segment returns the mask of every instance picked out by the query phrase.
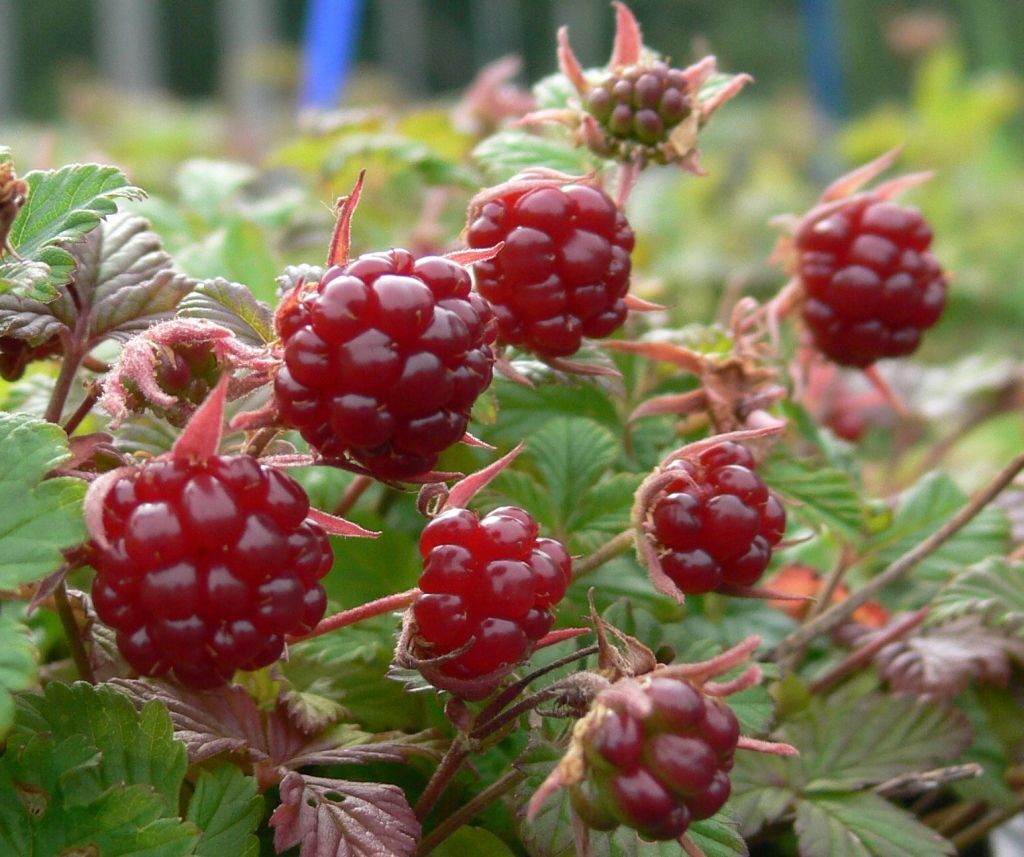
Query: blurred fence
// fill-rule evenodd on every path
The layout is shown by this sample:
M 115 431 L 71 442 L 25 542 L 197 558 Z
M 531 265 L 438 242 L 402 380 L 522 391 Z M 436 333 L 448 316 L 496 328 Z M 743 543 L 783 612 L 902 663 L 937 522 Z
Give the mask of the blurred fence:
M 168 91 L 185 96 L 223 95 L 242 112 L 256 111 L 267 96 L 265 75 L 252 73 L 254 59 L 269 49 L 285 47 L 310 63 L 320 51 L 314 77 L 292 82 L 296 96 L 318 105 L 336 99 L 335 75 L 342 81 L 349 60 L 378 64 L 397 77 L 408 94 L 419 95 L 462 87 L 483 63 L 509 51 L 524 54 L 529 79 L 552 71 L 556 25 L 569 24 L 575 47 L 586 65 L 600 63 L 607 55 L 614 18 L 607 0 L 0 0 L 0 119 L 16 112 L 35 118 L 51 118 L 58 112 L 59 83 L 69 78 L 96 73 L 130 92 Z M 905 85 L 907 60 L 885 39 L 897 18 L 921 9 L 917 0 L 630 0 L 652 44 L 683 63 L 700 47 L 714 48 L 726 69 L 752 71 L 763 91 L 809 79 L 820 103 L 835 111 L 846 101 L 854 110 Z M 948 0 L 928 8 L 949 23 L 946 34 L 964 43 L 975 64 L 1024 68 L 1024 42 L 1013 35 L 1024 30 L 1024 0 Z M 927 22 L 915 30 L 911 20 L 909 40 L 928 38 Z

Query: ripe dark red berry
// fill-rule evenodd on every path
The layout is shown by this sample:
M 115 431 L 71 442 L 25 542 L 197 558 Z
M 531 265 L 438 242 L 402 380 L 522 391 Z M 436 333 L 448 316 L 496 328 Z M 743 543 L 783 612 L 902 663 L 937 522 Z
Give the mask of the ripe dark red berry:
M 419 584 L 421 592 L 412 606 L 421 657 L 433 658 L 452 653 L 474 640 L 465 651 L 438 666 L 443 675 L 471 680 L 527 659 L 538 641 L 549 632 L 554 620 L 553 610 L 565 593 L 572 576 L 571 560 L 562 543 L 538 536 L 538 523 L 522 508 L 508 506 L 497 508 L 482 518 L 467 509 L 453 509 L 440 514 L 425 527 L 420 540 L 420 551 L 426 563 Z
M 486 248 L 503 241 L 505 246 L 494 258 L 473 265 L 479 292 L 493 305 L 498 321 L 498 336 L 503 342 L 528 349 L 544 357 L 565 357 L 578 351 L 584 337 L 599 338 L 608 336 L 625 322 L 634 235 L 625 217 L 608 195 L 592 185 L 546 183 L 518 188 L 514 179 L 506 191 L 497 195 L 485 194 L 480 205 L 471 206 L 467 242 L 474 248 Z
M 327 459 L 350 460 L 381 479 L 415 478 L 433 469 L 441 452 L 463 438 L 473 403 L 491 381 L 493 356 L 490 346 L 495 336 L 492 311 L 485 300 L 470 291 L 470 274 L 458 263 L 441 257 L 414 258 L 403 249 L 363 256 L 347 264 L 330 268 L 316 287 L 284 303 L 276 321 L 284 350 L 284 364 L 275 376 L 275 396 L 282 419 L 299 430 L 304 438 Z
M 947 283 L 942 268 L 931 253 L 932 231 L 919 211 L 870 195 L 863 195 L 804 223 L 796 234 L 797 270 L 806 295 L 801 314 L 813 337 L 815 346 L 838 364 L 863 368 L 882 358 L 904 356 L 918 349 L 922 332 L 937 323 L 945 304 Z
M 691 114 L 693 105 L 685 73 L 660 61 L 647 64 L 632 65 L 616 71 L 588 91 L 583 100 L 583 108 L 595 118 L 606 134 L 601 140 L 600 154 L 613 157 L 628 155 L 633 148 L 641 147 L 647 159 L 665 163 L 666 158 L 657 145 L 666 141 L 673 128 Z
M 705 593 L 726 586 L 750 586 L 757 582 L 767 568 L 774 546 L 780 541 L 785 529 L 785 511 L 777 496 L 769 490 L 756 472 L 754 459 L 744 447 L 730 441 L 713 446 L 692 459 L 673 461 L 666 472 L 672 476 L 655 499 L 649 514 L 649 535 L 658 550 L 661 568 L 682 592 L 689 594 Z
M 327 595 L 319 581 L 332 567 L 333 553 L 323 528 L 306 519 L 310 502 L 296 480 L 245 455 L 214 456 L 199 464 L 171 458 L 157 459 L 117 479 L 104 498 L 102 517 L 103 539 L 94 532 L 89 554 L 97 573 L 93 585 L 93 601 L 100 618 L 117 631 L 117 645 L 128 662 L 142 675 L 159 675 L 171 670 L 181 682 L 201 688 L 225 684 L 237 669 L 250 670 L 266 666 L 281 657 L 285 635 L 310 631 L 324 615 Z
M 584 778 L 569 789 L 574 809 L 587 826 L 608 831 L 623 823 L 653 840 L 671 840 L 683 835 L 692 821 L 707 818 L 718 812 L 730 795 L 729 776 L 739 737 L 739 724 L 728 704 L 707 696 L 693 685 L 681 679 L 650 675 L 637 679 L 637 686 L 650 702 L 650 711 L 641 717 L 620 698 L 599 698 L 575 732 L 586 762 Z

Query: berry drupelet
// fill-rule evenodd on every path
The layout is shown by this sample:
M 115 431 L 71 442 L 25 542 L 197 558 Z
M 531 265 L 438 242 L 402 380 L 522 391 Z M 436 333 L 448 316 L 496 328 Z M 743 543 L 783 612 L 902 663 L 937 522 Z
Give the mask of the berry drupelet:
M 471 205 L 466 240 L 473 249 L 505 243 L 496 257 L 473 265 L 478 289 L 494 308 L 500 341 L 527 349 L 544 358 L 567 357 L 580 349 L 583 337 L 600 338 L 608 336 L 622 325 L 627 315 L 626 296 L 629 286 L 634 235 L 624 215 L 604 191 L 590 184 L 532 177 L 527 174 L 500 187 L 483 192 Z
M 639 691 L 648 699 L 647 714 L 641 715 L 615 698 L 600 699 L 576 728 L 574 738 L 583 751 L 586 775 L 569 789 L 573 809 L 589 828 L 609 831 L 623 824 L 636 830 L 647 839 L 673 840 L 685 833 L 692 821 L 708 818 L 719 812 L 732 791 L 729 776 L 740 735 L 740 725 L 729 705 L 706 695 L 691 683 L 675 678 L 650 675 L 638 678 Z
M 310 502 L 300 485 L 289 476 L 246 455 L 216 456 L 201 462 L 172 457 L 157 459 L 117 477 L 103 498 L 101 533 L 93 532 L 89 550 L 96 573 L 92 593 L 99 618 L 117 631 L 117 645 L 123 656 L 140 674 L 152 676 L 172 671 L 182 683 L 201 688 L 225 684 L 237 669 L 253 671 L 280 658 L 286 635 L 311 631 L 324 614 L 327 596 L 319 581 L 332 567 L 333 553 L 325 530 L 307 518 Z
M 671 68 L 661 60 L 646 64 L 631 65 L 614 71 L 598 84 L 588 90 L 583 99 L 583 108 L 594 117 L 605 132 L 603 139 L 607 141 L 606 155 L 616 156 L 624 145 L 632 144 L 642 148 L 652 160 L 664 162 L 666 158 L 655 145 L 665 142 L 672 129 L 692 113 L 693 103 L 689 82 L 684 70 Z
M 561 542 L 539 536 L 538 523 L 522 508 L 507 506 L 496 509 L 481 518 L 464 508 L 449 509 L 428 523 L 420 538 L 420 551 L 426 563 L 419 584 L 420 594 L 412 605 L 419 657 L 434 658 L 453 653 L 471 643 L 465 651 L 437 665 L 442 674 L 461 679 L 474 679 L 517 664 L 527 658 L 539 640 L 549 632 L 554 620 L 553 609 L 562 598 L 572 577 L 571 558 Z
M 945 306 L 947 282 L 941 267 L 931 253 L 932 231 L 919 211 L 871 194 L 856 196 L 803 221 L 795 237 L 796 269 L 805 294 L 801 313 L 817 348 L 841 366 L 867 367 L 881 358 L 906 356 L 918 348 L 923 331 L 936 324 Z
M 684 594 L 699 594 L 726 587 L 748 587 L 757 582 L 767 568 L 773 549 L 785 531 L 786 513 L 777 496 L 769 490 L 755 470 L 755 461 L 749 451 L 738 443 L 727 441 L 711 447 L 693 458 L 681 458 L 670 463 L 665 472 L 665 483 L 650 508 L 646 536 L 654 542 L 662 570 Z
M 492 379 L 494 328 L 492 312 L 486 301 L 471 291 L 471 279 L 465 267 L 450 259 L 435 256 L 416 259 L 404 249 L 366 255 L 328 269 L 320 282 L 287 298 L 276 316 L 284 360 L 274 379 L 275 399 L 283 422 L 295 427 L 325 459 L 352 464 L 380 479 L 408 479 L 432 471 L 441 452 L 463 438 L 473 404 Z

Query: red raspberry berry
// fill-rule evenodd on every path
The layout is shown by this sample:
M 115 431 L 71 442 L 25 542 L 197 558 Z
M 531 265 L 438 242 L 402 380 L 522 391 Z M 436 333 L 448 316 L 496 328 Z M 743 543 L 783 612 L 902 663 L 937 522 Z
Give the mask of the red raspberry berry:
M 608 336 L 623 324 L 628 311 L 624 299 L 628 291 L 634 235 L 625 217 L 608 195 L 592 185 L 547 183 L 519 189 L 513 179 L 506 192 L 497 195 L 485 194 L 481 204 L 471 206 L 467 240 L 472 248 L 486 248 L 503 241 L 505 246 L 493 259 L 473 265 L 479 291 L 493 305 L 498 321 L 498 336 L 503 342 L 527 348 L 546 358 L 572 355 L 580 348 L 583 336 L 597 338 Z
M 947 283 L 942 269 L 930 251 L 932 232 L 920 211 L 869 195 L 854 196 L 846 203 L 804 223 L 796 235 L 797 271 L 807 295 L 801 313 L 817 347 L 838 364 L 865 368 L 880 358 L 904 356 L 918 349 L 922 332 L 937 323 L 945 304 Z
M 707 818 L 718 812 L 730 794 L 729 773 L 739 738 L 739 724 L 733 711 L 720 700 L 708 697 L 692 684 L 681 679 L 650 675 L 637 679 L 637 686 L 650 702 L 650 711 L 641 718 L 618 697 L 600 697 L 575 732 L 586 762 L 584 777 L 569 789 L 573 807 L 584 822 L 595 829 L 608 830 L 624 823 L 649 839 L 670 840 L 683 835 L 692 821 Z
M 774 546 L 780 541 L 785 529 L 785 512 L 777 496 L 769 490 L 754 469 L 754 459 L 743 446 L 725 441 L 708 449 L 694 459 L 684 459 L 673 462 L 667 472 L 674 474 L 655 500 L 650 512 L 650 536 L 656 544 L 662 569 L 685 594 L 697 594 L 712 591 L 724 586 L 751 586 L 760 578 L 768 566 Z
M 275 395 L 281 416 L 327 459 L 350 459 L 381 479 L 406 479 L 432 471 L 442 451 L 463 438 L 473 403 L 491 381 L 493 356 L 490 346 L 495 336 L 492 310 L 480 296 L 470 292 L 470 275 L 459 263 L 437 256 L 415 259 L 403 249 L 363 256 L 347 264 L 330 268 L 315 288 L 287 303 L 277 316 L 278 329 L 284 349 L 284 364 L 275 376 Z
M 296 480 L 245 455 L 214 456 L 201 463 L 159 458 L 117 479 L 105 497 L 102 514 L 104 547 L 94 535 L 89 549 L 96 572 L 92 598 L 100 618 L 117 631 L 118 648 L 131 665 L 142 675 L 158 675 L 171 670 L 184 684 L 207 688 L 226 683 L 237 669 L 254 670 L 275 661 L 282 653 L 285 635 L 310 631 L 324 615 L 327 595 L 319 581 L 332 567 L 333 555 L 327 535 L 319 525 L 307 520 L 309 500 Z
M 450 509 L 428 523 L 420 538 L 420 551 L 426 563 L 418 585 L 422 593 L 412 605 L 422 656 L 437 657 L 454 652 L 474 640 L 467 650 L 438 666 L 443 674 L 462 679 L 476 678 L 525 660 L 554 623 L 553 609 L 564 595 L 572 576 L 571 560 L 562 543 L 538 536 L 538 523 L 523 509 L 509 506 L 497 508 L 482 518 L 467 509 Z

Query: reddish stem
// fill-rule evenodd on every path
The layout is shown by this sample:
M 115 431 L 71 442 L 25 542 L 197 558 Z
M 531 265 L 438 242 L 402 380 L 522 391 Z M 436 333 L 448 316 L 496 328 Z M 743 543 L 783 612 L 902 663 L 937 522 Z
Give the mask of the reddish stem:
M 881 649 L 906 635 L 921 625 L 927 617 L 930 610 L 926 607 L 913 613 L 891 626 L 868 643 L 853 652 L 810 684 L 811 693 L 821 693 L 858 669 L 868 664 Z
M 421 592 L 417 587 L 412 589 L 381 598 L 338 613 L 325 618 L 309 633 L 302 635 L 289 635 L 286 640 L 290 643 L 305 641 L 376 616 L 408 607 Z
M 588 635 L 594 633 L 593 628 L 567 628 L 553 631 L 540 639 L 536 644 L 536 648 L 539 649 L 568 640 Z
M 347 513 L 355 504 L 362 495 L 369 489 L 374 482 L 372 477 L 365 475 L 357 475 L 347 487 L 343 495 L 336 506 L 333 512 L 334 516 L 344 517 Z

